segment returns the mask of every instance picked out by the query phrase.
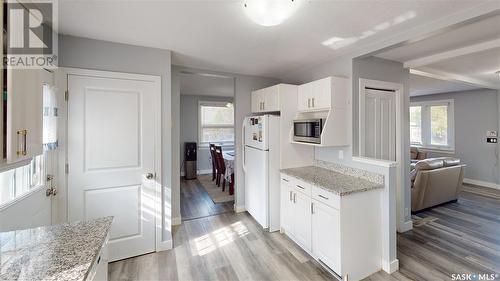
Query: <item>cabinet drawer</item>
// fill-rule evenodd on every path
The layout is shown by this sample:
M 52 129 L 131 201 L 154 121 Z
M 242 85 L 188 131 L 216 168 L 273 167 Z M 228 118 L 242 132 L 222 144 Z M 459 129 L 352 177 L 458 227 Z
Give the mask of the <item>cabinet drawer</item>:
M 340 196 L 331 192 L 325 190 L 321 188 L 314 186 L 313 185 L 312 192 L 312 199 L 316 200 L 325 204 L 338 210 L 340 209 Z
M 300 192 L 310 197 L 311 196 L 311 192 L 312 186 L 308 183 L 296 178 L 285 174 L 281 174 L 281 181 L 283 184 L 287 184 L 288 186 L 293 187 L 294 192 L 295 191 Z

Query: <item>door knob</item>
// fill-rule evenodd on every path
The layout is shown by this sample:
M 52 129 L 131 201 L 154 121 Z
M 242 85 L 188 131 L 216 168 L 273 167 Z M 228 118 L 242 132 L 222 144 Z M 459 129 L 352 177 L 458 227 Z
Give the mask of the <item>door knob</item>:
M 154 178 L 154 177 L 153 173 L 147 173 L 146 176 L 147 179 L 150 180 Z

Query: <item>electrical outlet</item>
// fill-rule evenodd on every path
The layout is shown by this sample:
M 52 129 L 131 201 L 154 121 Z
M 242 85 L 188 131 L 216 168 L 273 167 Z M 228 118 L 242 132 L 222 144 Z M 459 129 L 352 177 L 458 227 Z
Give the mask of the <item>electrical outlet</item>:
M 343 160 L 344 157 L 343 150 L 339 150 L 339 152 L 338 156 L 339 160 Z
M 411 215 L 410 214 L 409 208 L 405 208 L 405 215 L 407 216 Z

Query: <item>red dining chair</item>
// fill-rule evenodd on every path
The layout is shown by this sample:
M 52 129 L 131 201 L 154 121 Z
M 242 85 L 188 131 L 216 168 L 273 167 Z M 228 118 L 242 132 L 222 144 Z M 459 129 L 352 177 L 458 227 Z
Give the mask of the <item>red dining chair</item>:
M 216 178 L 216 170 L 217 164 L 216 166 L 215 149 L 215 144 L 210 143 L 209 146 L 211 156 L 212 168 L 212 180 L 213 182 Z
M 222 178 L 222 191 L 226 190 L 225 189 L 225 185 L 226 181 L 225 176 L 225 171 L 226 169 L 221 146 L 215 146 L 215 156 L 217 168 L 216 184 L 220 187 L 221 181 Z

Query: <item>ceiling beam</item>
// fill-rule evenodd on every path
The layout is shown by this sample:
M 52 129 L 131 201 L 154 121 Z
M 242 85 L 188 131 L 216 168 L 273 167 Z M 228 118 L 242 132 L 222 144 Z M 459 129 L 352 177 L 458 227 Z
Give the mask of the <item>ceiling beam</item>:
M 404 68 L 416 68 L 424 66 L 433 64 L 441 61 L 458 57 L 470 54 L 489 50 L 494 49 L 500 47 L 500 39 L 493 40 L 487 41 L 480 43 L 471 45 L 447 51 L 415 59 L 404 62 Z
M 480 80 L 471 78 L 465 76 L 447 72 L 441 71 L 426 67 L 422 67 L 418 69 L 410 69 L 410 74 L 412 74 L 441 80 L 448 81 L 457 82 L 473 86 L 477 86 L 477 87 L 493 89 L 500 90 L 500 85 Z

